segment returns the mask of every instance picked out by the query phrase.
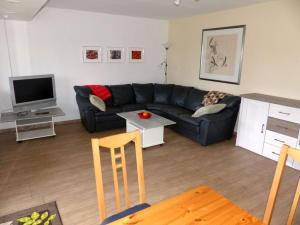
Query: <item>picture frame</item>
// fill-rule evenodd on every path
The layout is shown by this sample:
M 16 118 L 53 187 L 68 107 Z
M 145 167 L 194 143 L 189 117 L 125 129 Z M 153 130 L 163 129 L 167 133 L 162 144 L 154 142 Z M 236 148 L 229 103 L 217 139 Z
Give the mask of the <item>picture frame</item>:
M 132 47 L 128 48 L 128 61 L 134 63 L 139 63 L 144 61 L 144 48 L 138 47 Z
M 83 46 L 82 49 L 82 54 L 83 62 L 86 63 L 98 63 L 102 62 L 102 48 L 99 46 Z
M 201 49 L 200 68 L 199 79 L 204 80 L 227 83 L 239 85 L 240 84 L 242 68 L 244 48 L 245 37 L 246 29 L 246 25 L 238 25 L 240 26 L 221 27 L 217 28 L 205 29 L 202 30 L 202 40 Z
M 107 48 L 107 61 L 111 63 L 121 63 L 125 61 L 125 49 L 122 47 L 111 47 Z

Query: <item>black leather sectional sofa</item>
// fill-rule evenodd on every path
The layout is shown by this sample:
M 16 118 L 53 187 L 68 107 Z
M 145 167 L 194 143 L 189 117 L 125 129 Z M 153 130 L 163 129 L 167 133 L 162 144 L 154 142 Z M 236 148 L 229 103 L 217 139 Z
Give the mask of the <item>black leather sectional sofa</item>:
M 125 127 L 125 120 L 115 114 L 115 113 L 145 109 L 157 114 L 175 121 L 176 125 L 169 126 L 175 131 L 203 145 L 207 145 L 231 138 L 233 134 L 236 121 L 239 109 L 240 101 L 240 97 L 236 96 L 227 96 L 219 102 L 227 105 L 225 109 L 218 113 L 207 115 L 197 118 L 190 117 L 201 104 L 204 96 L 207 92 L 196 88 L 169 84 L 126 84 L 122 85 L 113 85 L 107 86 L 112 93 L 112 97 L 106 101 L 107 110 L 104 112 L 100 111 L 89 102 L 89 95 L 91 92 L 87 87 L 81 86 L 74 86 L 76 93 L 76 100 L 78 104 L 81 120 L 86 129 L 90 132 L 101 131 L 117 128 Z

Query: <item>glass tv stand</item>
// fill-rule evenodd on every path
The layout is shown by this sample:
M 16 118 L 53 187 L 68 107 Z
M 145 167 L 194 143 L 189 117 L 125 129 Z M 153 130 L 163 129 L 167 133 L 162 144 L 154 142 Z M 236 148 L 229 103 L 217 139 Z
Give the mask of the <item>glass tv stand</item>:
M 56 135 L 55 130 L 54 122 L 53 118 L 59 116 L 63 116 L 66 114 L 58 107 L 52 108 L 43 109 L 32 112 L 21 113 L 17 113 L 11 112 L 1 113 L 1 118 L 0 122 L 4 123 L 5 122 L 15 122 L 16 137 L 16 141 L 19 142 L 32 139 L 47 137 L 54 136 Z

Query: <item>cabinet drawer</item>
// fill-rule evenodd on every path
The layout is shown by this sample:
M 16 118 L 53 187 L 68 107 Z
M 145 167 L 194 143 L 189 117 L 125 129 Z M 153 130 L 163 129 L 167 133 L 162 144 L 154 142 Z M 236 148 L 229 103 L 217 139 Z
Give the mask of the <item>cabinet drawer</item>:
M 300 124 L 295 123 L 270 117 L 268 119 L 267 126 L 267 130 L 270 130 L 274 132 L 278 133 L 295 138 L 298 138 L 300 128 Z
M 280 155 L 281 149 L 281 147 L 277 147 L 266 143 L 265 142 L 263 152 L 263 156 L 264 156 L 273 160 L 278 161 Z M 289 157 L 288 157 L 287 161 L 287 165 L 291 167 L 293 166 L 293 159 Z
M 267 143 L 276 146 L 280 148 L 281 147 L 285 144 L 290 146 L 291 147 L 296 147 L 297 143 L 297 139 L 278 133 L 268 130 L 266 131 L 265 142 Z
M 275 104 L 270 104 L 269 116 L 275 118 L 292 122 L 300 124 L 300 109 L 284 106 L 279 105 Z

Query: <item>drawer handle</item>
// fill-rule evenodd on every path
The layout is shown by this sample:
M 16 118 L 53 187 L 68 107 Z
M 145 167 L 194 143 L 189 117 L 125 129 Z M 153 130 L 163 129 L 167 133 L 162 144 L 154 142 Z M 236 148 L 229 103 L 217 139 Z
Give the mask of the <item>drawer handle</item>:
M 280 114 L 289 115 L 291 114 L 289 113 L 279 111 Z
M 271 152 L 274 154 L 278 156 L 279 156 L 281 155 L 275 152 Z
M 265 124 L 262 124 L 261 131 L 262 135 L 264 132 L 264 128 Z
M 274 140 L 281 143 L 285 143 L 286 142 L 275 138 Z

